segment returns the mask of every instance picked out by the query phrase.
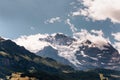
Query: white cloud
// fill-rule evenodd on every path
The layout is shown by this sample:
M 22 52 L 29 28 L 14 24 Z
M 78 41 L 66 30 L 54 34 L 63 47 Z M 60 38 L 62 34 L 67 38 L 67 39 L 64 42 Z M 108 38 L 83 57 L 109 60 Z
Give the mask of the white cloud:
M 52 24 L 56 22 L 61 22 L 61 18 L 60 17 L 57 17 L 49 19 L 44 22 L 46 24 L 51 23 Z
M 104 36 L 104 32 L 103 34 L 102 30 L 92 30 L 89 32 L 85 29 L 81 29 L 81 31 L 76 33 L 74 33 L 74 38 L 75 38 L 81 42 L 87 40 L 89 40 L 97 45 L 98 45 L 99 48 L 102 48 L 105 43 L 106 45 L 109 41 L 110 44 L 110 42 L 109 38 L 105 38 Z
M 112 35 L 116 41 L 115 41 L 113 45 L 114 45 L 114 46 L 119 52 L 120 54 L 120 32 L 116 33 L 112 33 Z
M 67 23 L 74 34 L 77 30 L 78 29 L 74 26 L 75 25 L 71 23 L 70 20 L 71 19 L 68 19 L 65 21 L 66 25 Z
M 12 40 L 18 44 L 18 45 L 23 46 L 30 51 L 35 53 L 40 50 L 44 48 L 45 46 L 50 45 L 46 42 L 43 42 L 39 40 L 40 36 L 42 38 L 44 38 L 48 36 L 48 34 L 42 34 L 44 35 L 40 34 L 36 34 L 36 35 L 25 36 L 21 36 L 20 38 L 14 40 Z
M 85 16 L 94 20 L 105 20 L 109 18 L 113 23 L 120 23 L 120 14 L 119 16 L 120 12 L 120 0 L 77 0 L 81 3 L 82 3 L 85 8 L 84 9 L 80 9 L 75 12 L 72 13 L 73 16 L 81 15 Z
M 80 11 L 75 11 L 77 12 L 74 12 L 73 11 L 72 16 L 76 16 L 81 15 Z

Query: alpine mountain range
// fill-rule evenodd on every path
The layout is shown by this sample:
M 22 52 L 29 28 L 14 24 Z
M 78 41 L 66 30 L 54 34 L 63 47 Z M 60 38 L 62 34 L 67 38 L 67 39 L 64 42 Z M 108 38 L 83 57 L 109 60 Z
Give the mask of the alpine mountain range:
M 120 70 L 120 56 L 119 52 L 115 49 L 109 41 L 105 40 L 94 41 L 94 39 L 86 39 L 88 38 L 81 39 L 77 39 L 73 37 L 68 36 L 62 33 L 54 33 L 56 34 L 46 35 L 39 35 L 38 39 L 38 43 L 36 44 L 42 44 L 42 47 L 36 49 L 35 51 L 31 50 L 25 46 L 25 48 L 29 50 L 39 56 L 47 58 L 46 57 L 52 58 L 58 62 L 72 66 L 74 69 L 78 70 L 82 70 L 91 69 L 100 68 L 116 70 Z M 24 39 L 16 40 L 14 41 L 19 45 L 24 46 L 18 43 L 20 42 L 18 41 L 22 40 L 26 39 L 26 41 L 30 39 L 24 36 Z M 34 43 L 33 45 L 35 45 Z
M 120 57 L 120 55 L 118 51 L 109 43 L 99 44 L 100 42 L 98 44 L 93 42 L 90 40 L 85 40 L 81 41 L 75 38 L 72 38 L 68 36 L 61 33 L 57 33 L 57 34 L 48 35 L 39 37 L 37 41 L 42 45 L 45 44 L 39 49 L 37 49 L 38 51 L 35 50 L 36 53 L 32 53 L 32 51 L 30 51 L 24 48 L 24 46 L 20 46 L 16 44 L 17 42 L 16 43 L 11 40 L 7 39 L 0 38 L 0 79 L 6 80 L 10 80 L 14 78 L 15 74 L 17 75 L 17 71 L 18 72 L 22 73 L 21 78 L 21 79 L 28 75 L 29 78 L 33 77 L 34 78 L 33 80 L 80 80 L 90 80 L 98 80 L 100 79 L 99 74 L 101 73 L 108 77 L 111 80 L 119 80 L 120 70 L 119 65 L 120 67 L 120 61 L 119 63 Z M 28 38 L 23 37 L 26 39 Z M 12 75 L 10 74 L 15 73 Z

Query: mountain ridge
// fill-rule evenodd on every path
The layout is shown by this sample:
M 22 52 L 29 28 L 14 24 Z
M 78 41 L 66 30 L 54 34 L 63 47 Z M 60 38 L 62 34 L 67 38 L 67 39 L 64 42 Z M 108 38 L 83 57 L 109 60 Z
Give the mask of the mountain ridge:
M 35 55 L 35 54 L 30 52 L 23 47 L 18 46 L 18 45 L 10 40 L 3 40 L 5 41 L 0 41 L 0 65 L 1 63 L 0 68 L 0 77 L 5 77 L 5 75 L 9 75 L 13 72 L 28 72 L 32 69 L 34 68 L 34 72 L 35 71 L 39 72 L 37 71 L 44 72 L 46 74 L 47 72 L 48 76 L 50 74 L 55 74 L 61 72 L 61 73 L 63 72 L 67 72 L 75 70 L 69 66 L 59 63 L 54 60 L 50 58 L 43 58 L 39 56 Z
M 10 40 L 3 40 L 5 41 L 0 41 L 0 73 L 0 79 L 8 80 L 10 79 L 6 79 L 6 76 L 10 75 L 9 76 L 13 73 L 20 73 L 24 74 L 24 76 L 32 77 L 39 80 L 71 80 L 88 80 L 89 77 L 89 80 L 98 80 L 100 79 L 99 74 L 100 73 L 104 74 L 110 78 L 112 80 L 112 79 L 119 80 L 119 78 L 115 77 L 120 75 L 119 71 L 109 70 L 102 69 L 92 70 L 87 70 L 83 71 L 75 70 L 69 66 L 65 65 L 62 64 L 55 61 L 54 59 L 46 57 L 46 58 L 41 57 L 36 55 L 35 54 L 30 52 L 23 47 L 16 45 L 16 43 L 15 43 Z M 112 72 L 112 77 L 109 73 L 109 71 L 114 72 L 113 74 Z
M 70 65 L 76 69 L 88 69 L 93 67 L 96 68 L 101 68 L 114 69 L 118 69 L 120 70 L 119 66 L 120 64 L 120 56 L 119 58 L 120 54 L 119 53 L 109 42 L 105 41 L 100 41 L 96 42 L 92 41 L 89 39 L 77 40 L 74 38 L 72 38 L 66 35 L 59 33 L 57 33 L 53 35 L 48 35 L 45 37 L 38 37 L 39 41 L 40 42 L 44 43 L 44 42 L 48 44 L 48 45 L 43 45 L 43 48 L 37 51 L 36 54 L 40 56 L 53 58 L 54 59 L 58 61 L 59 62 L 61 62 L 64 58 L 66 61 L 67 62 L 62 62 L 63 63 L 67 63 L 67 65 Z M 50 54 L 49 51 L 51 52 L 51 50 L 52 50 L 53 52 L 54 53 L 51 55 L 47 55 Z M 50 50 L 49 48 L 48 50 L 49 45 L 51 48 L 52 49 Z M 53 54 L 57 56 L 52 57 Z M 59 58 L 58 57 L 62 59 L 60 60 L 56 59 Z M 97 63 L 97 60 L 101 60 L 99 61 Z M 86 65 L 86 61 L 88 62 Z M 109 67 L 114 66 L 111 68 Z M 68 62 L 69 60 L 69 64 Z M 95 61 L 95 65 L 94 63 Z M 103 57 L 105 58 L 102 58 Z M 100 64 L 102 65 L 99 65 Z

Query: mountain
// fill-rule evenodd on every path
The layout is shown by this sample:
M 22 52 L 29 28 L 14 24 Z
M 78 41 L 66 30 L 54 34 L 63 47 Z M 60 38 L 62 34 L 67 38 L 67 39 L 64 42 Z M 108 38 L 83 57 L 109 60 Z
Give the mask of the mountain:
M 39 38 L 39 41 L 44 43 L 45 42 L 49 44 L 49 47 L 48 45 L 44 45 L 44 48 L 38 51 L 37 52 L 36 54 L 43 57 L 49 57 L 54 59 L 59 62 L 61 62 L 65 64 L 70 65 L 74 68 L 78 70 L 92 69 L 99 68 L 111 69 L 116 70 L 120 70 L 120 55 L 118 51 L 108 42 L 106 41 L 101 41 L 101 40 L 94 42 L 96 41 L 92 41 L 89 39 L 83 39 L 83 40 L 72 38 L 63 34 L 59 33 L 52 35 L 48 35 L 48 36 L 43 38 Z
M 50 58 L 43 58 L 39 56 L 35 55 L 35 54 L 30 52 L 23 47 L 19 46 L 15 43 L 10 40 L 8 40 L 0 39 L 0 78 L 5 78 L 5 76 L 9 75 L 15 72 L 19 72 L 26 73 L 30 75 L 31 74 L 36 74 L 35 76 L 40 79 L 43 80 L 46 78 L 50 78 L 50 76 L 52 80 L 56 80 L 56 78 L 60 79 L 58 78 L 60 77 L 56 76 L 53 77 L 53 75 L 57 75 L 59 73 L 66 72 L 70 72 L 75 70 L 69 66 L 61 64 Z M 37 75 L 38 73 L 39 75 L 39 76 Z M 47 76 L 49 77 L 44 77 Z
M 30 52 L 23 47 L 22 46 L 18 46 L 17 44 L 10 40 L 6 40 L 4 39 L 0 40 L 0 79 L 7 80 L 13 79 L 13 78 L 18 76 L 15 76 L 22 73 L 22 75 L 17 77 L 21 78 L 25 78 L 23 77 L 26 76 L 30 78 L 34 78 L 36 80 L 88 80 L 89 77 L 89 80 L 98 80 L 100 79 L 99 74 L 100 73 L 104 74 L 106 76 L 111 80 L 119 80 L 120 72 L 118 71 L 102 69 L 98 69 L 82 71 L 77 70 L 77 71 L 72 68 L 71 67 L 57 62 L 53 59 L 47 57 L 45 58 L 38 56 L 33 53 Z M 51 50 L 52 53 L 52 47 L 49 46 L 45 48 L 47 48 Z M 6 79 L 6 76 L 9 77 L 9 79 Z M 54 49 L 53 50 L 54 52 Z M 57 50 L 56 51 L 57 53 Z M 11 75 L 12 74 L 14 75 Z
M 93 43 L 88 40 L 84 42 L 83 41 L 82 46 L 80 46 L 78 51 L 77 51 L 75 55 L 76 55 L 77 60 L 79 60 L 81 64 L 84 64 L 85 69 L 88 65 L 90 67 L 88 68 L 93 68 L 93 67 L 97 68 L 101 68 L 110 69 L 120 70 L 120 55 L 116 49 L 110 44 L 108 43 L 101 46 L 99 46 Z
M 43 48 L 45 49 L 38 51 L 40 52 L 35 53 L 39 56 L 44 57 L 48 57 L 53 59 L 57 61 L 58 62 L 69 65 L 73 66 L 72 65 L 68 60 L 63 57 L 59 56 L 59 54 L 58 50 L 57 50 L 50 46 L 46 46 L 46 47 Z
M 75 42 L 75 39 L 67 36 L 61 33 L 57 33 L 53 34 L 49 36 L 48 36 L 45 38 L 39 38 L 40 41 L 45 41 L 52 44 L 65 45 L 70 45 L 74 40 Z

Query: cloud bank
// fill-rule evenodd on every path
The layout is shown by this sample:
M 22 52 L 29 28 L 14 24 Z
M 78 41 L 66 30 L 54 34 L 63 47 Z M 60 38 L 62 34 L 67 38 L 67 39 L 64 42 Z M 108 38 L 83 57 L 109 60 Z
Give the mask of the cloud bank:
M 73 16 L 77 16 L 80 15 L 85 16 L 92 19 L 93 20 L 104 20 L 109 19 L 112 21 L 110 22 L 116 23 L 120 23 L 120 14 L 119 16 L 120 12 L 120 0 L 78 0 L 78 2 L 83 3 L 81 4 L 85 7 L 82 9 L 81 8 L 77 10 L 77 11 L 72 13 Z
M 18 45 L 23 46 L 28 50 L 35 53 L 40 50 L 44 48 L 44 47 L 50 45 L 46 42 L 40 41 L 39 38 L 44 38 L 48 36 L 48 34 L 37 34 L 35 35 L 25 36 L 21 36 L 21 37 L 14 40 L 12 40 L 18 44 Z
M 98 45 L 99 48 L 104 47 L 102 46 L 108 43 L 111 43 L 109 39 L 110 38 L 105 38 L 104 36 L 104 32 L 103 34 L 102 30 L 92 30 L 89 32 L 85 29 L 81 29 L 81 31 L 76 33 L 75 32 L 73 37 L 78 40 L 82 42 L 83 41 L 89 40 L 94 43 Z

